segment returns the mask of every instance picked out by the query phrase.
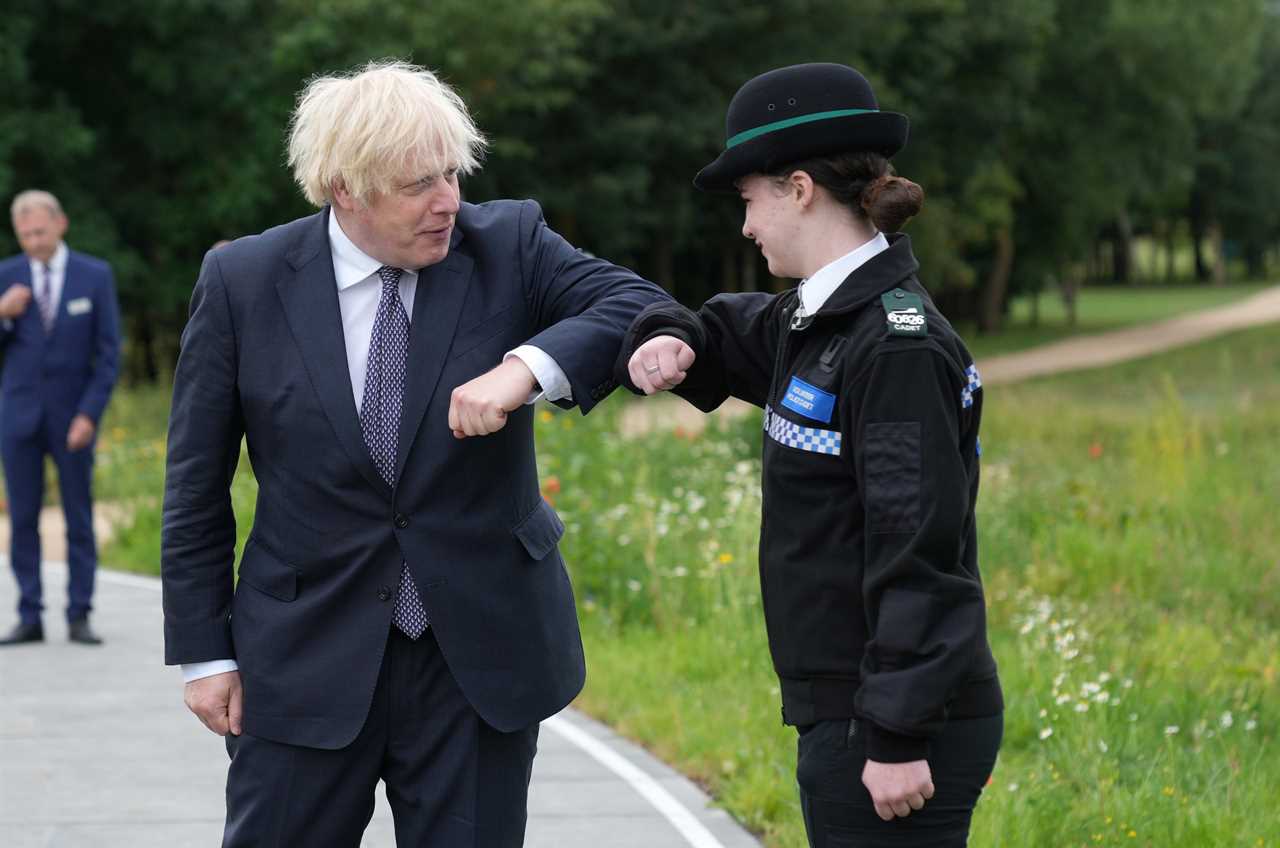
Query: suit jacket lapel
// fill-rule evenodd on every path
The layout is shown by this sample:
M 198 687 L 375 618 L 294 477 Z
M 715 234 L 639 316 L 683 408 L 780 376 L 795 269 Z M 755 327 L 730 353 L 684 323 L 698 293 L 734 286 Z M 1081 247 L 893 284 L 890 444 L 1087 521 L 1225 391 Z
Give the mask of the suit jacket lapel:
M 79 298 L 85 293 L 81 291 L 79 275 L 79 264 L 75 254 L 68 251 L 67 261 L 63 270 L 63 283 L 58 302 L 55 306 L 53 323 L 48 334 L 50 338 L 56 335 L 60 326 L 63 322 L 71 301 Z
M 415 295 L 406 372 L 405 397 L 400 421 L 396 480 L 400 479 L 424 415 L 433 396 L 446 360 L 463 306 L 474 264 L 471 257 L 457 247 L 462 240 L 461 232 L 455 228 L 449 253 L 445 260 L 420 271 Z
M 363 438 L 351 384 L 335 276 L 327 233 L 329 210 L 315 215 L 312 226 L 286 258 L 289 269 L 276 285 L 291 332 L 302 354 L 303 361 L 313 387 L 340 443 L 360 472 L 372 486 L 389 500 L 391 491 L 374 464 Z

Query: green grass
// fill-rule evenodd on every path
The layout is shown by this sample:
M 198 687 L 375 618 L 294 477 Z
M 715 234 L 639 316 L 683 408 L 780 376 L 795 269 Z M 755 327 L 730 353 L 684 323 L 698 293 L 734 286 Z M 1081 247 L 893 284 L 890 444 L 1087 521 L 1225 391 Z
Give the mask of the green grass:
M 1271 813 L 1280 776 L 1280 526 L 1273 514 L 1280 483 L 1280 336 L 1272 326 L 1126 365 L 988 390 L 984 429 L 984 472 L 979 525 L 991 634 L 1008 700 L 1006 740 L 997 769 L 975 816 L 973 844 L 987 846 L 1274 846 L 1280 843 L 1280 818 Z M 755 554 L 759 515 L 759 418 L 753 416 L 695 438 L 677 434 L 626 442 L 617 435 L 617 415 L 629 398 L 615 396 L 590 418 L 546 410 L 537 422 L 544 490 L 568 524 L 562 548 L 577 590 L 589 664 L 588 685 L 578 704 L 649 747 L 708 787 L 723 805 L 777 848 L 805 845 L 794 789 L 794 732 L 783 727 L 759 609 Z M 103 554 L 107 563 L 154 572 L 158 554 L 158 499 L 166 391 L 118 396 L 103 433 L 98 490 L 138 505 L 135 520 Z M 243 465 L 234 495 L 243 537 L 252 513 L 253 482 Z
M 1280 380 L 1280 341 L 1269 327 L 1122 367 L 992 390 L 987 400 L 981 528 L 992 637 L 1008 699 L 1007 736 L 1001 759 L 975 820 L 972 844 L 1011 846 L 1106 845 L 1182 846 L 1275 845 L 1280 838 L 1280 820 L 1269 814 L 1280 775 L 1276 741 L 1280 663 L 1280 525 L 1271 518 L 1280 470 L 1272 455 L 1280 439 Z M 648 503 L 626 523 L 577 524 L 565 546 L 581 594 L 590 670 L 582 704 L 708 785 L 730 810 L 777 846 L 805 845 L 793 789 L 794 734 L 779 725 L 777 697 L 757 608 L 753 558 L 755 494 L 742 464 L 754 465 L 756 437 L 740 431 L 699 444 L 672 439 L 656 458 L 680 494 L 642 476 L 655 461 L 651 445 L 636 449 L 626 474 Z M 570 514 L 592 508 L 564 496 L 592 486 L 591 477 L 566 474 L 560 465 L 561 506 Z M 583 438 L 562 444 L 554 431 L 542 434 L 552 462 L 564 452 L 595 452 Z M 696 492 L 709 526 L 699 526 L 678 506 Z M 665 534 L 647 516 L 666 515 Z M 733 553 L 732 563 L 720 563 L 717 550 Z M 728 444 L 729 456 L 705 467 Z
M 1222 305 L 1243 299 L 1266 288 L 1262 283 L 1245 283 L 1216 288 L 1206 285 L 1098 287 L 1084 288 L 1078 297 L 1077 324 L 1071 325 L 1061 298 L 1055 291 L 1040 295 L 1039 323 L 1032 325 L 1032 299 L 1028 296 L 1013 298 L 1006 325 L 998 335 L 979 336 L 971 326 L 960 326 L 975 357 L 980 358 L 1016 351 L 1075 335 L 1109 331 Z

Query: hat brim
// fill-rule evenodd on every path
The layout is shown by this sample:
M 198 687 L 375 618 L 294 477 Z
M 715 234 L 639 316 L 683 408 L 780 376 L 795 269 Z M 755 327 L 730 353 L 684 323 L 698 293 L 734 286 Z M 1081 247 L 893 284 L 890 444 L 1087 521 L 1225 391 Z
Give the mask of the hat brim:
M 907 115 L 891 112 L 872 112 L 797 125 L 758 136 L 726 150 L 696 175 L 694 185 L 701 190 L 711 192 L 735 192 L 734 182 L 750 173 L 767 172 L 794 162 L 845 152 L 862 151 L 877 152 L 889 159 L 906 145 L 909 123 Z

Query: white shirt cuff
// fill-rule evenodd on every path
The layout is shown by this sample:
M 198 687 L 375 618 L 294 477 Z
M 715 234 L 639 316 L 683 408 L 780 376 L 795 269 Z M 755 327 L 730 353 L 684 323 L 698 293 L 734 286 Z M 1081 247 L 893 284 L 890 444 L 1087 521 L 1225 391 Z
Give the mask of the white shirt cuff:
M 238 663 L 231 659 L 224 659 L 202 662 L 181 664 L 185 684 L 196 680 L 222 673 L 238 670 Z
M 530 404 L 544 398 L 549 401 L 572 399 L 571 388 L 567 376 L 551 356 L 539 348 L 529 345 L 522 345 L 504 355 L 504 361 L 513 356 L 518 357 L 530 370 L 541 388 L 541 392 L 531 392 L 525 403 Z

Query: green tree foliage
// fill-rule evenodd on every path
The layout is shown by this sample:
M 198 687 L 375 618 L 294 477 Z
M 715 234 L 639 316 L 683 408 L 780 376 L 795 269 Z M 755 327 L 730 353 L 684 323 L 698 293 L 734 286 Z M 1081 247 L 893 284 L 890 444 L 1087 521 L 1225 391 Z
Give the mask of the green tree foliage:
M 258 231 L 308 212 L 284 165 L 284 138 L 294 98 L 308 78 L 388 56 L 433 67 L 462 92 L 491 142 L 487 166 L 464 186 L 469 200 L 529 195 L 542 201 L 552 224 L 585 249 L 633 266 L 693 304 L 719 290 L 773 287 L 753 246 L 741 237 L 738 201 L 692 190 L 691 176 L 722 150 L 724 109 L 737 86 L 754 74 L 795 61 L 838 61 L 860 68 L 872 79 L 883 107 L 911 115 L 911 141 L 895 165 L 927 190 L 926 212 L 908 226 L 925 268 L 924 277 L 952 313 L 996 330 L 1011 293 L 1078 280 L 1098 266 L 1099 245 L 1107 245 L 1115 277 L 1127 277 L 1130 240 L 1136 232 L 1169 232 L 1179 218 L 1244 256 L 1257 273 L 1280 237 L 1280 95 L 1280 10 L 1274 0 L 896 0 L 714 0 L 693 4 L 664 0 L 442 0 L 420 5 L 397 0 L 119 0 L 102 5 L 65 0 L 10 0 L 0 24 L 0 195 L 43 186 L 62 196 L 72 220 L 73 245 L 111 258 L 119 274 L 132 375 L 152 379 L 170 369 L 190 290 L 203 254 L 214 241 Z M 6 229 L 0 249 L 17 249 Z

